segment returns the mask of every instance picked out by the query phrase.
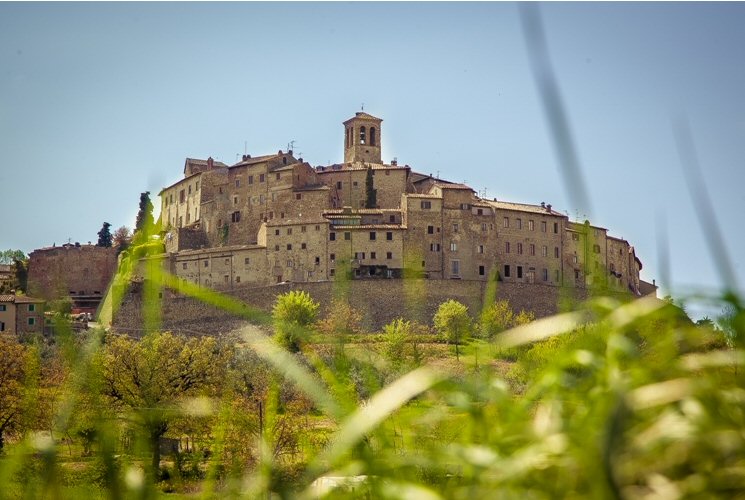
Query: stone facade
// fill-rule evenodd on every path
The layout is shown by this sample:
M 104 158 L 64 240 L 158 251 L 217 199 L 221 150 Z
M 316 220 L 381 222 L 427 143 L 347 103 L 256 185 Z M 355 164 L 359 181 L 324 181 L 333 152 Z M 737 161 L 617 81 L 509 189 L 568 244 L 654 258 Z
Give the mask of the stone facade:
M 32 251 L 29 258 L 28 291 L 30 295 L 38 297 L 48 301 L 69 296 L 78 309 L 94 312 L 106 292 L 112 277 L 117 267 L 117 248 L 108 248 L 91 245 L 66 244 L 58 247 L 49 247 Z
M 18 335 L 42 333 L 44 328 L 44 300 L 24 296 L 12 295 L 0 295 L 0 334 L 7 334 Z
M 479 198 L 471 187 L 411 171 L 410 167 L 382 161 L 380 118 L 361 112 L 344 122 L 344 163 L 313 168 L 290 151 L 252 158 L 248 154 L 232 167 L 209 160 L 186 159 L 183 180 L 161 190 L 162 210 L 161 220 L 169 268 L 179 277 L 206 286 L 230 289 L 291 281 L 300 283 L 330 281 L 347 271 L 357 280 L 406 277 L 484 282 L 492 276 L 505 283 L 584 289 L 594 287 L 640 294 L 639 272 L 642 265 L 628 241 L 608 235 L 603 227 L 575 222 L 545 203 L 534 205 Z M 368 170 L 372 175 L 377 200 L 374 208 L 366 208 Z

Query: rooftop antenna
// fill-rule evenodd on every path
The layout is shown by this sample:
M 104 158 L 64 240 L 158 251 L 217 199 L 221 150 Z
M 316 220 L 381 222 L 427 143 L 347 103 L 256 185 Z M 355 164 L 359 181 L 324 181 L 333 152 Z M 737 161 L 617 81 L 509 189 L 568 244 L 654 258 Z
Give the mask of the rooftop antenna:
M 287 148 L 289 152 L 290 151 L 294 150 L 294 143 L 296 142 L 295 140 L 291 140 L 288 144 Z
M 361 105 L 361 111 L 364 111 L 364 102 L 362 102 Z
M 439 181 L 440 172 L 441 171 L 437 170 L 436 177 Z

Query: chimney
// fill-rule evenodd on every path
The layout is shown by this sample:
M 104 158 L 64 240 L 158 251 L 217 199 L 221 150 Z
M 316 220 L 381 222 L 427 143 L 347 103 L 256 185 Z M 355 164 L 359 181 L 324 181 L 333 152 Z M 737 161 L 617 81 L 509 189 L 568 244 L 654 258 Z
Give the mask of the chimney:
M 293 153 L 293 150 L 288 150 L 287 154 L 290 155 L 294 154 Z
M 277 155 L 282 155 L 282 151 L 281 149 L 279 150 L 278 151 Z
M 545 202 L 542 201 L 541 203 L 541 207 L 544 208 L 546 207 Z
M 212 169 L 214 164 L 214 161 L 212 157 L 210 156 L 207 160 L 207 164 L 209 169 Z
M 552 205 L 551 204 L 547 204 L 546 207 L 547 211 L 550 213 L 552 209 Z
M 391 165 L 393 166 L 397 166 L 397 159 L 395 158 L 391 161 Z

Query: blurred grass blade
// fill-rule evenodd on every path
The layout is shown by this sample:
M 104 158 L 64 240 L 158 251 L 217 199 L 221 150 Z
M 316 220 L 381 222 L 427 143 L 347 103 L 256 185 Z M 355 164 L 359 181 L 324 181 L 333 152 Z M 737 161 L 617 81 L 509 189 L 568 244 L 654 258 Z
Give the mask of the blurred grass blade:
M 680 366 L 686 370 L 697 371 L 707 368 L 716 368 L 732 366 L 741 366 L 745 364 L 745 351 L 739 350 L 721 350 L 705 353 L 694 353 L 683 356 L 680 360 Z
M 243 328 L 240 335 L 260 357 L 270 362 L 279 373 L 294 383 L 313 400 L 323 412 L 332 417 L 340 417 L 342 412 L 327 390 L 319 383 L 317 378 L 297 362 L 290 353 L 282 349 L 271 340 L 255 330 L 250 328 Z
M 578 157 L 575 149 L 567 116 L 564 107 L 558 85 L 553 71 L 538 4 L 531 2 L 519 3 L 521 21 L 535 82 L 542 100 L 545 113 L 561 169 L 562 177 L 570 200 L 575 204 L 576 208 L 583 210 L 587 215 L 591 213 L 590 201 L 583 177 Z
M 700 167 L 688 120 L 684 117 L 680 117 L 674 123 L 674 134 L 683 172 L 690 195 L 694 204 L 695 211 L 711 255 L 720 277 L 728 292 L 735 292 L 737 288 L 735 276 L 711 202 L 706 189 L 705 180 L 701 173 Z
M 515 347 L 544 339 L 570 331 L 580 326 L 588 320 L 588 313 L 581 311 L 556 315 L 513 328 L 498 335 L 495 339 L 496 346 L 503 348 Z
M 363 405 L 344 422 L 329 447 L 316 458 L 316 463 L 308 469 L 312 475 L 325 468 L 331 467 L 367 434 L 412 398 L 425 391 L 441 380 L 443 376 L 434 372 L 429 367 L 422 367 L 408 373 L 383 389 L 375 394 L 367 403 Z
M 632 301 L 617 308 L 606 317 L 606 321 L 616 330 L 621 330 L 640 318 L 647 316 L 663 308 L 668 305 L 665 301 L 658 299 L 654 296 L 650 296 Z
M 693 392 L 693 385 L 691 380 L 686 378 L 680 378 L 652 384 L 637 388 L 626 395 L 626 402 L 629 408 L 636 410 L 640 410 L 675 402 L 690 396 Z

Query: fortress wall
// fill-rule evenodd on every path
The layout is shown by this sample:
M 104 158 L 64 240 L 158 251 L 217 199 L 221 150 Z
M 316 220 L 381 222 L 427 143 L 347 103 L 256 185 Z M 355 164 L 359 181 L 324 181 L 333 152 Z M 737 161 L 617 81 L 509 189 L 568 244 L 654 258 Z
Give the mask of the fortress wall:
M 388 280 L 355 280 L 344 283 L 330 282 L 289 283 L 262 287 L 234 287 L 223 292 L 270 314 L 277 295 L 293 290 L 305 290 L 321 304 L 320 317 L 327 314 L 335 296 L 346 297 L 354 308 L 362 312 L 365 329 L 376 331 L 395 318 L 402 317 L 430 325 L 439 304 L 449 299 L 455 299 L 467 305 L 472 316 L 476 319 L 481 311 L 485 281 L 453 280 Z M 164 291 L 162 301 L 162 329 L 190 335 L 221 335 L 246 324 L 244 320 L 214 307 L 170 291 Z M 537 318 L 557 313 L 561 290 L 576 293 L 583 292 L 546 285 L 498 282 L 497 299 L 508 300 L 516 312 L 522 309 L 533 311 Z M 120 333 L 142 334 L 142 303 L 139 285 L 134 285 L 126 295 L 121 308 L 115 318 L 113 326 Z

